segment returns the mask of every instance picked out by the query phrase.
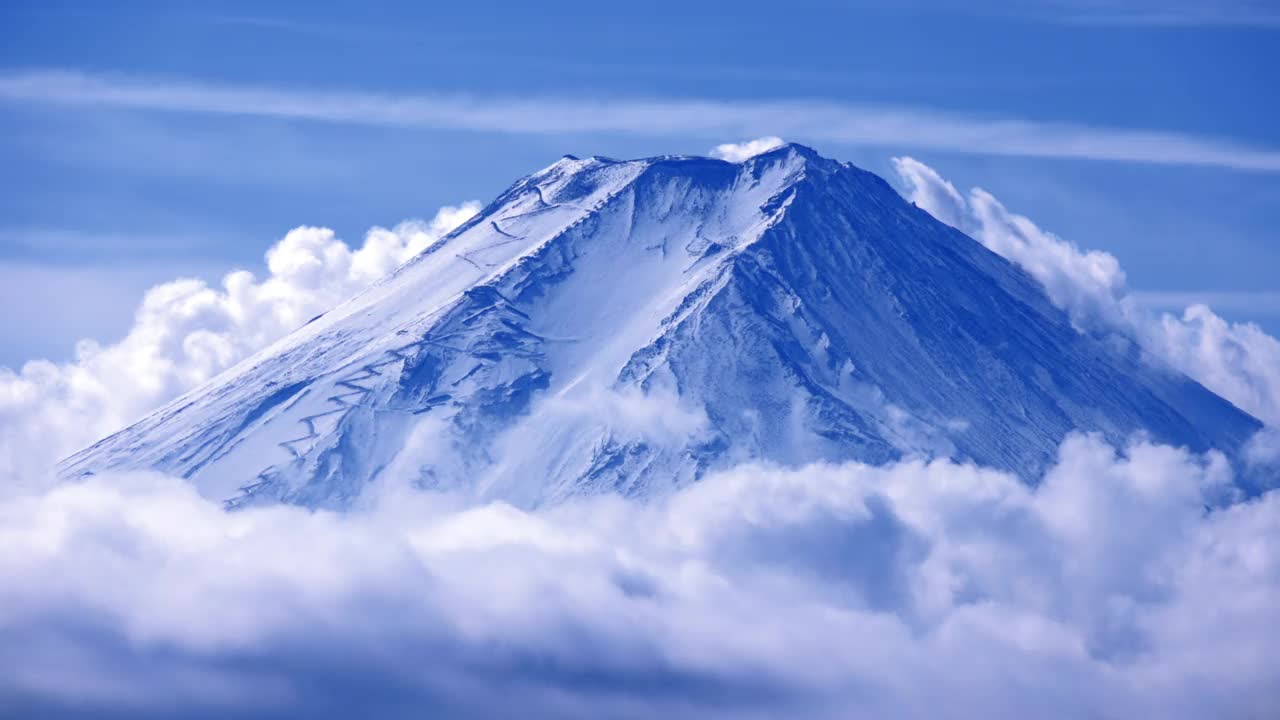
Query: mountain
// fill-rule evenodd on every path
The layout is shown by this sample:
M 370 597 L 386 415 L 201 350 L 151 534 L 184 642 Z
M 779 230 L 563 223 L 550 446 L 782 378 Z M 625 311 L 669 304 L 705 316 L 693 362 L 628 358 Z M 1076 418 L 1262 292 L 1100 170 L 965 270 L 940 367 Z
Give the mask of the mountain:
M 789 144 L 739 163 L 696 157 L 663 157 L 630 161 L 568 157 L 515 183 L 476 217 L 372 287 L 219 377 L 62 463 L 64 475 L 79 476 L 108 469 L 153 468 L 191 478 L 204 494 L 237 506 L 277 500 L 317 507 L 346 507 L 370 484 L 393 478 L 531 505 L 590 492 L 657 493 L 745 459 L 791 464 L 854 459 L 877 463 L 909 455 L 948 455 L 1034 478 L 1069 430 L 1095 431 L 1118 443 L 1141 431 L 1163 442 L 1235 453 L 1260 424 L 1190 379 L 1146 361 L 1132 344 L 1079 331 L 1025 272 L 907 202 L 878 176 Z

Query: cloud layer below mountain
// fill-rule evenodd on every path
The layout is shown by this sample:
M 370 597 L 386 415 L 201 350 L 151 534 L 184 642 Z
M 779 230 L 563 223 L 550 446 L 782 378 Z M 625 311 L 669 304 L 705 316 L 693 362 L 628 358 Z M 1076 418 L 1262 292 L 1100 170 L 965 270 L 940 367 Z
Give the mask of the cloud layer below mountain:
M 0 715 L 333 717 L 339 715 L 489 717 L 518 711 L 523 717 L 845 717 L 852 708 L 872 717 L 1262 717 L 1280 702 L 1280 657 L 1268 633 L 1280 603 L 1280 494 L 1230 505 L 1230 469 L 1223 458 L 1138 443 L 1119 453 L 1095 438 L 1073 436 L 1035 491 L 1008 475 L 942 461 L 886 466 L 740 467 L 649 505 L 600 496 L 529 514 L 502 504 L 463 508 L 446 496 L 393 492 L 374 508 L 344 516 L 277 506 L 227 514 L 179 481 L 150 475 L 101 478 L 0 504 Z

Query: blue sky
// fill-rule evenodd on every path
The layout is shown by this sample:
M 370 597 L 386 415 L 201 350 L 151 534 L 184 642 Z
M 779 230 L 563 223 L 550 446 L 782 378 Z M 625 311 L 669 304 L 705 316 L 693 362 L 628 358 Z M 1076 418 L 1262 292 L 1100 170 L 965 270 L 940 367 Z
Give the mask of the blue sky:
M 14 366 L 31 357 L 68 358 L 81 336 L 108 340 L 124 332 L 144 288 L 183 274 L 215 279 L 233 267 L 261 268 L 264 249 L 297 224 L 326 225 L 353 242 L 370 226 L 430 215 L 441 205 L 492 197 L 514 179 L 567 153 L 621 156 L 705 152 L 715 144 L 773 133 L 890 176 L 892 156 L 911 153 L 963 188 L 982 185 L 1012 209 L 1080 245 L 1108 250 L 1120 259 L 1134 287 L 1174 300 L 1204 297 L 1230 319 L 1254 319 L 1273 333 L 1280 331 L 1280 102 L 1274 79 L 1280 69 L 1280 7 L 1262 2 L 1093 1 L 974 2 L 962 10 L 938 0 L 710 4 L 659 0 L 646 3 L 362 3 L 8 2 L 0 6 L 0 221 L 0 363 Z

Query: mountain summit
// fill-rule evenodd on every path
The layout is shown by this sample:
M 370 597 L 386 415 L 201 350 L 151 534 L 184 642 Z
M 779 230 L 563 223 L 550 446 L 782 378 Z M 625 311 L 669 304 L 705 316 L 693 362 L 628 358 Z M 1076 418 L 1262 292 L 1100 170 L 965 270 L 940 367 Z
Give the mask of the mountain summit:
M 1235 453 L 1259 424 L 1187 377 L 1145 363 L 1134 348 L 1080 332 L 1028 274 L 906 201 L 878 176 L 796 145 L 787 145 L 737 163 L 698 157 L 666 157 L 629 161 L 567 157 L 517 182 L 470 221 L 370 288 L 221 376 L 64 462 L 63 474 L 77 476 L 108 469 L 152 468 L 191 478 L 204 494 L 237 506 L 275 500 L 326 508 L 347 506 L 370 484 L 391 478 L 533 505 L 584 492 L 655 493 L 739 462 L 887 461 L 909 455 L 952 456 L 1035 478 L 1070 430 L 1096 431 L 1117 443 L 1142 430 L 1161 442 Z

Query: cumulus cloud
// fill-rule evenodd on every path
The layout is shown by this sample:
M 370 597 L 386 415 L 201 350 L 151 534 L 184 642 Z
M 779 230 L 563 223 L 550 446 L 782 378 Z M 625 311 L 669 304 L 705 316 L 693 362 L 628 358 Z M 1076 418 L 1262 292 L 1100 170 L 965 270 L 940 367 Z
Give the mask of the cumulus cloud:
M 1280 467 L 1280 428 L 1272 426 L 1264 429 L 1253 437 L 1245 449 L 1247 458 L 1254 465 L 1266 467 L 1275 466 Z
M 1083 251 L 1073 244 L 1041 229 L 1028 218 L 1010 212 L 991 194 L 980 188 L 973 189 L 967 199 L 949 182 L 928 166 L 911 157 L 894 158 L 895 168 L 906 187 L 908 198 L 940 220 L 969 234 L 993 251 L 1021 266 L 1044 285 L 1051 301 L 1069 311 L 1077 322 L 1105 321 L 1115 323 L 1120 317 L 1117 305 L 1125 285 L 1125 276 L 1114 256 L 1100 251 Z
M 1163 313 L 1153 318 L 1142 313 L 1132 313 L 1135 330 L 1145 348 L 1270 425 L 1280 426 L 1280 342 L 1252 323 L 1229 323 L 1204 305 L 1191 305 L 1179 315 Z
M 893 159 L 907 198 L 942 221 L 964 231 L 994 251 L 1022 267 L 1045 287 L 1048 297 L 1084 329 L 1117 331 L 1138 341 L 1152 359 L 1182 372 L 1271 426 L 1280 424 L 1280 343 L 1252 323 L 1229 323 L 1202 304 L 1191 305 L 1179 315 L 1152 312 L 1127 288 L 1124 273 L 1115 257 L 1103 251 L 1083 249 L 1042 229 L 1026 217 L 1008 211 L 992 194 L 975 187 L 966 197 L 931 168 L 911 157 Z
M 501 504 L 466 507 L 447 495 L 416 494 L 349 516 L 278 506 L 227 513 L 178 480 L 146 475 L 99 478 L 0 503 L 0 710 L 20 715 L 320 717 L 342 715 L 485 717 L 519 710 L 525 717 L 848 717 L 1081 717 L 1260 717 L 1280 702 L 1280 655 L 1267 634 L 1280 604 L 1280 494 L 1229 503 L 1230 469 L 1222 457 L 1139 443 L 1118 451 L 1094 437 L 1072 436 L 1036 490 L 1007 474 L 946 462 L 775 468 L 745 465 L 648 504 L 597 496 L 530 513 Z
M 390 229 L 376 227 L 368 232 L 361 246 L 353 249 L 326 228 L 300 227 L 292 230 L 266 252 L 268 276 L 260 280 L 248 271 L 231 272 L 217 288 L 195 279 L 182 279 L 156 286 L 145 295 L 127 337 L 108 345 L 86 340 L 77 345 L 75 361 L 60 364 L 44 361 L 28 362 L 19 372 L 0 367 L 0 492 L 20 481 L 31 482 L 57 459 L 123 426 L 156 406 L 196 386 L 339 303 L 387 273 L 476 213 L 478 202 L 442 208 L 430 221 L 408 221 Z
M 710 152 L 711 156 L 731 162 L 741 162 L 760 154 L 781 146 L 786 143 L 780 138 L 773 136 L 767 136 L 739 143 L 728 143 L 715 146 Z

